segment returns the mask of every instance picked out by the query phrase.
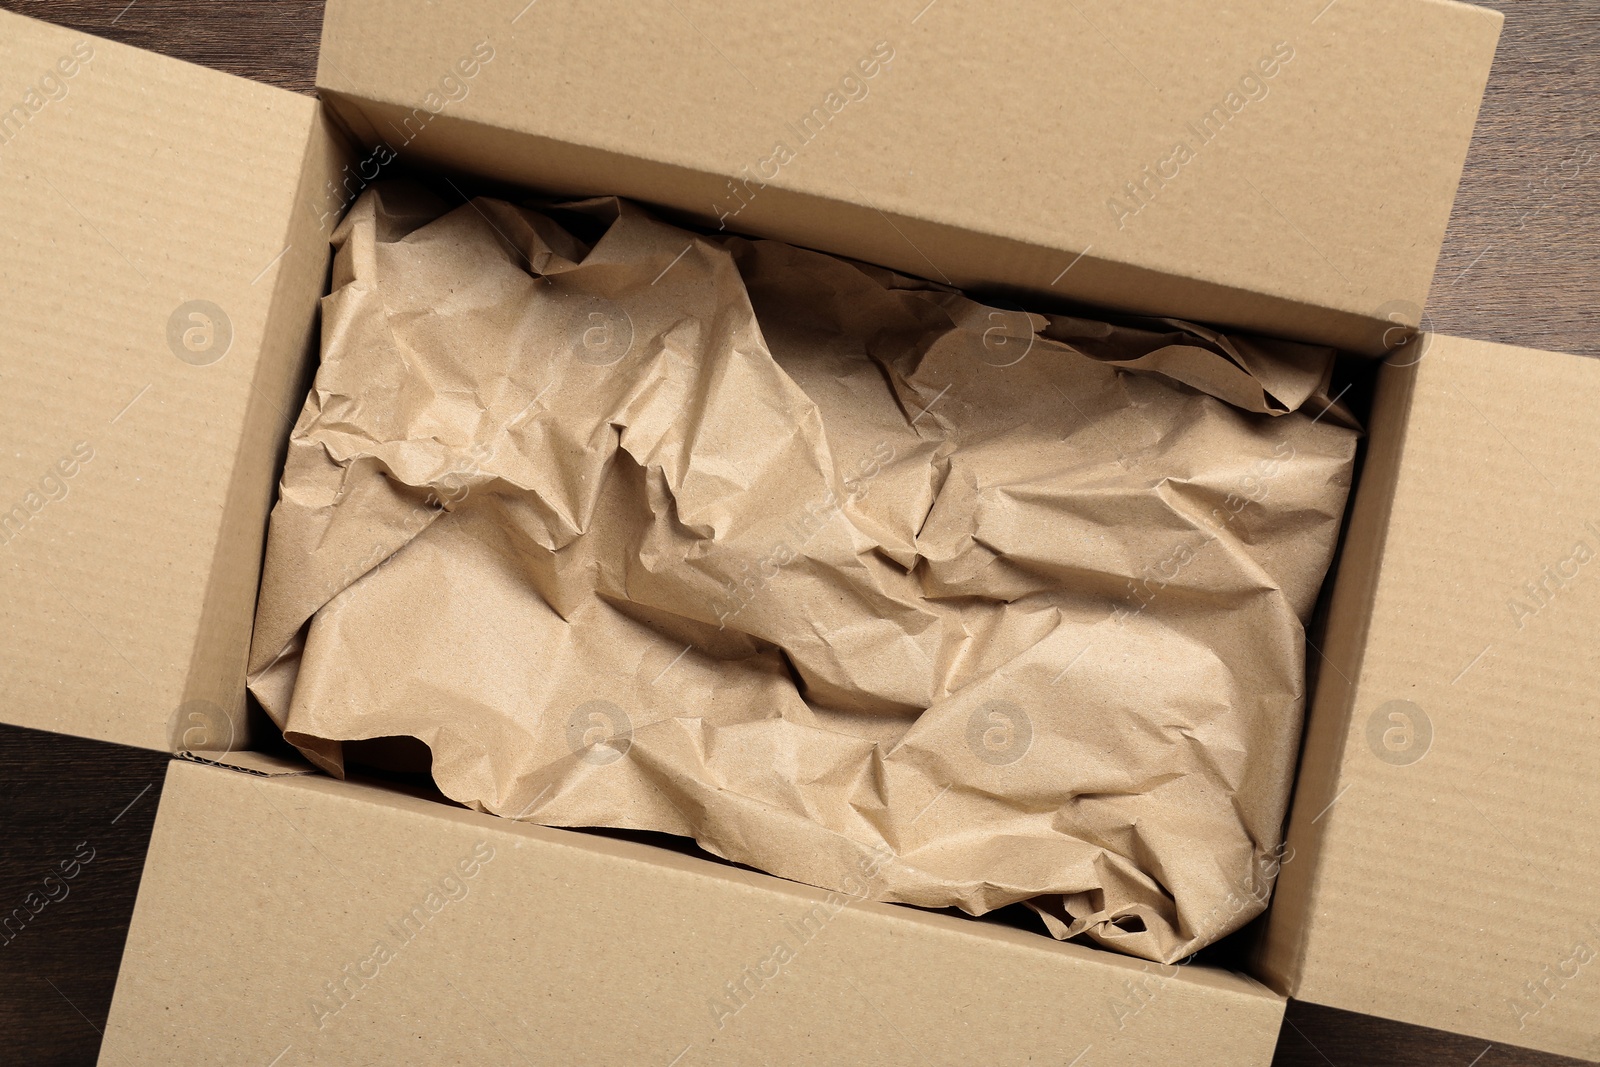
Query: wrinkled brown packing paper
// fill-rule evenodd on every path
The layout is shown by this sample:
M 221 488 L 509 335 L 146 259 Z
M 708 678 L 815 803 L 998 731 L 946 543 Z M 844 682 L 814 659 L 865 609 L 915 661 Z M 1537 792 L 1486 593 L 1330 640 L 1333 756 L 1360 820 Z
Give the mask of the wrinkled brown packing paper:
M 1060 938 L 1080 934 L 1150 960 L 1176 961 L 1259 913 L 1274 876 L 1303 708 L 1304 624 L 1330 562 L 1350 480 L 1357 432 L 1328 397 L 1331 351 L 1219 335 L 1176 321 L 1119 326 L 989 308 L 939 286 L 772 242 L 697 237 L 612 198 L 535 211 L 484 198 L 451 210 L 417 188 L 391 184 L 367 192 L 338 231 L 334 291 L 325 301 L 323 363 L 295 431 L 271 535 L 253 653 L 251 688 L 291 740 L 327 770 L 342 772 L 340 741 L 409 734 L 429 745 L 439 788 L 471 807 L 554 825 L 648 829 L 690 836 L 718 855 L 807 883 L 880 899 L 980 913 L 1027 900 Z

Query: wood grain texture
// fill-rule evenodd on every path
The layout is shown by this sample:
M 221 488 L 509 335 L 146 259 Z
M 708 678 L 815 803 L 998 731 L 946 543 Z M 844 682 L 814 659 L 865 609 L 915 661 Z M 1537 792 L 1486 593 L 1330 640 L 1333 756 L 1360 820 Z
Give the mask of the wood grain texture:
M 1506 22 L 1426 311 L 1433 330 L 1461 336 L 1600 357 L 1600 322 L 1594 311 L 1600 296 L 1600 4 L 1592 0 L 1489 0 L 1484 4 L 1506 13 Z
M 11 919 L 10 926 L 0 926 L 0 1063 L 62 1067 L 94 1063 L 109 1007 L 168 760 L 167 755 L 59 735 L 0 725 L 0 920 Z M 68 880 L 61 864 L 83 854 L 93 857 Z
M 1427 309 L 1429 328 L 1471 337 L 1600 356 L 1600 321 L 1593 313 L 1600 291 L 1600 3 L 1590 0 L 1487 0 L 1508 17 Z M 159 792 L 164 756 L 0 726 L 0 907 L 10 908 L 82 840 L 97 850 L 65 899 L 48 905 L 0 955 L 0 1061 L 59 1066 L 94 1063 Z M 297 91 L 312 90 L 322 0 L 9 0 L 2 7 Z M 1291 1004 L 1274 1062 L 1281 1067 L 1340 1067 L 1387 1063 L 1401 1067 L 1553 1067 L 1573 1061 L 1311 1005 Z

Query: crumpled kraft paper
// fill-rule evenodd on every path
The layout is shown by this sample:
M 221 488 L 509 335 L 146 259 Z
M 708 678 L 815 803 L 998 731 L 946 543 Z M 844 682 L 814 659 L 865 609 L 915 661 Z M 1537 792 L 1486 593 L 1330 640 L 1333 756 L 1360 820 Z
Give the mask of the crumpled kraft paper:
M 1358 437 L 1348 414 L 1328 401 L 1331 351 L 1223 336 L 1174 320 L 1115 325 L 987 307 L 946 288 L 776 242 L 695 236 L 614 198 L 532 210 L 485 198 L 451 208 L 416 187 L 388 183 L 366 192 L 337 231 L 334 287 L 324 306 L 323 362 L 294 433 L 272 525 L 252 656 L 251 688 L 291 741 L 326 770 L 342 773 L 340 741 L 400 735 L 426 742 L 441 791 L 472 808 L 553 825 L 645 829 L 690 836 L 717 855 L 823 888 L 859 887 L 879 899 L 980 913 L 1025 900 L 1059 938 L 1081 935 L 1149 960 L 1177 961 L 1260 912 L 1274 876 L 1302 717 L 1306 621 L 1334 550 Z

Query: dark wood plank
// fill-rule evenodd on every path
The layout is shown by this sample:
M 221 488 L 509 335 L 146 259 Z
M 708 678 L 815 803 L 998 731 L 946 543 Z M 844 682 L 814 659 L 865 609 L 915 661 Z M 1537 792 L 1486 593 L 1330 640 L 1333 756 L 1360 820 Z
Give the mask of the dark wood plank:
M 1368 1064 L 1382 1064 L 1386 1067 L 1583 1067 L 1583 1061 L 1488 1042 L 1484 1040 L 1315 1005 L 1290 1002 L 1272 1067 L 1351 1067 Z
M 1430 328 L 1466 336 L 1600 356 L 1600 320 L 1592 312 L 1600 297 L 1600 149 L 1600 5 L 1553 0 L 1486 0 L 1507 14 L 1507 23 L 1427 308 Z M 109 1001 L 155 807 L 164 756 L 0 726 L 0 906 L 13 906 L 82 840 L 97 850 L 65 898 L 44 908 L 13 943 L 0 948 L 0 1027 L 8 1063 L 92 1064 Z M 314 77 L 322 0 L 0 0 L 6 8 L 298 91 L 310 91 Z M 1282 1067 L 1350 1067 L 1364 1063 L 1403 1067 L 1552 1067 L 1572 1061 L 1297 1002 L 1291 1006 L 1274 1062 Z M 151 782 L 153 786 L 114 824 L 110 817 Z
M 165 754 L 0 725 L 0 1062 L 51 1067 L 94 1063 L 110 1003 L 168 760 Z
M 1489 0 L 1485 5 L 1505 12 L 1506 22 L 1426 311 L 1435 330 L 1468 337 L 1600 357 L 1600 323 L 1593 311 L 1600 298 L 1600 37 L 1600 3 L 1551 0 Z
M 132 0 L 0 0 L 0 7 L 100 36 L 296 91 L 313 92 L 323 4 L 321 0 Z

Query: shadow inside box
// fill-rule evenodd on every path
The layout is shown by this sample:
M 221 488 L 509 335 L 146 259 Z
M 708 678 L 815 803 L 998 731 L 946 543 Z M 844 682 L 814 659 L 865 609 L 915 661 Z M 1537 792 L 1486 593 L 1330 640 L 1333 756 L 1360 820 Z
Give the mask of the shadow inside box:
M 408 794 L 457 807 L 466 807 L 444 795 L 432 781 L 431 753 L 426 744 L 413 737 L 393 736 L 343 743 L 348 776 L 352 779 L 376 782 Z M 605 827 L 558 827 L 568 831 L 651 846 L 723 866 L 767 876 L 761 869 L 725 859 L 703 848 L 694 839 L 662 832 Z M 1183 967 L 1194 964 L 1248 974 L 1250 951 L 1259 926 L 1254 922 L 1183 960 Z M 1052 937 L 1040 915 L 1020 901 L 976 917 L 958 908 L 927 908 L 906 904 L 895 905 L 972 922 L 1008 927 L 1048 939 Z M 1104 952 L 1116 954 L 1087 935 L 1069 939 L 1069 943 Z M 294 750 L 278 736 L 270 747 L 273 754 L 294 758 Z M 1143 927 L 1136 918 L 1126 929 L 1133 932 Z M 1125 956 L 1136 964 L 1146 962 L 1132 955 Z M 1167 969 L 1158 964 L 1149 964 L 1150 969 Z
M 431 754 L 427 746 L 417 738 L 396 736 L 343 743 L 350 778 L 373 781 L 421 797 L 461 808 L 465 806 L 448 798 L 436 787 L 431 776 Z M 722 866 L 764 875 L 769 873 L 719 856 L 701 847 L 694 839 L 662 832 L 604 827 L 559 827 L 564 830 L 655 847 Z M 1020 902 L 975 918 L 957 908 L 915 909 L 943 914 L 972 921 L 993 923 L 1050 937 L 1042 919 Z M 271 748 L 274 755 L 294 756 L 292 747 L 285 744 Z M 1211 962 L 1213 946 L 1197 956 L 1196 961 Z M 1089 938 L 1075 938 L 1072 942 L 1098 948 Z M 1223 964 L 1239 970 L 1243 965 L 1243 953 L 1237 955 L 1238 963 Z
M 458 807 L 466 807 L 442 794 L 431 777 L 431 752 L 421 740 L 406 736 L 394 736 L 342 743 L 349 778 L 376 782 L 412 795 Z M 651 846 L 723 866 L 765 875 L 761 869 L 725 859 L 701 847 L 694 839 L 657 831 L 585 826 L 559 829 Z M 975 917 L 957 908 L 925 908 L 906 904 L 896 905 L 969 921 L 1006 926 L 1045 938 L 1052 937 L 1041 917 L 1024 903 L 1016 903 Z M 1253 924 L 1182 961 L 1241 972 L 1247 971 L 1249 949 L 1255 928 Z M 262 750 L 295 759 L 294 749 L 278 735 Z M 1071 943 L 1105 952 L 1112 952 L 1086 935 L 1070 939 Z M 1126 956 L 1137 963 L 1138 957 Z

